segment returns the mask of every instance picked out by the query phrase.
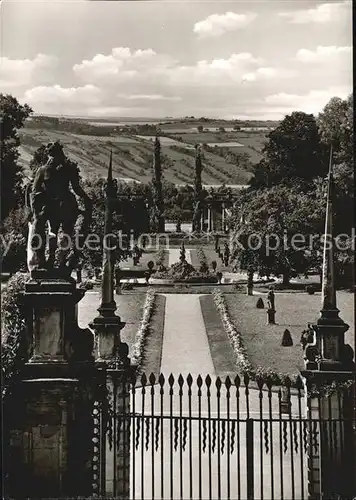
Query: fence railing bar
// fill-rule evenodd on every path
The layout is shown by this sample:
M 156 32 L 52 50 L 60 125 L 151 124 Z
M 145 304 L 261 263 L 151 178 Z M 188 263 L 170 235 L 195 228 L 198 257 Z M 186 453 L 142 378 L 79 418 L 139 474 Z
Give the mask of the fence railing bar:
M 141 378 L 142 387 L 141 390 L 141 397 L 142 395 L 141 402 L 142 406 L 141 410 L 141 500 L 144 500 L 144 464 L 144 440 L 145 418 L 145 396 L 146 390 L 145 388 L 147 379 L 146 378 L 145 374 L 143 374 Z
M 163 416 L 164 398 L 164 390 L 163 388 L 165 380 L 163 374 L 160 374 L 159 378 L 160 390 L 160 413 L 161 435 L 160 449 L 161 463 L 161 500 L 164 500 L 164 420 Z
M 293 439 L 293 431 L 291 415 L 291 408 L 290 408 L 288 416 L 289 423 L 290 439 L 290 448 L 291 476 L 292 498 L 292 500 L 295 500 L 295 491 L 294 460 Z M 291 400 L 290 385 L 287 385 L 287 399 L 290 404 Z
M 254 500 L 255 496 L 254 495 L 254 432 L 253 427 L 254 429 L 254 424 L 253 420 L 248 420 L 246 423 L 246 456 L 247 478 L 247 500 Z
M 217 448 L 218 470 L 218 479 L 217 477 L 218 483 L 218 500 L 221 500 L 221 457 L 220 455 L 221 451 L 220 438 L 221 440 L 220 429 L 220 396 L 221 380 L 219 377 L 216 379 L 217 395 Z
M 283 480 L 284 482 L 283 465 L 283 439 L 282 420 L 281 405 L 282 395 L 281 388 L 278 393 L 279 418 L 279 450 L 280 472 L 280 482 L 281 486 L 280 495 L 281 500 L 285 499 L 284 498 L 284 487 Z
M 212 439 L 211 432 L 211 394 L 210 390 L 211 380 L 210 376 L 208 375 L 205 380 L 207 388 L 207 395 L 208 417 L 208 457 L 209 479 L 209 500 L 212 500 L 212 453 L 211 444 L 212 446 L 211 437 Z
M 304 438 L 302 420 L 299 420 L 299 424 L 300 452 L 300 462 L 301 484 L 301 500 L 304 500 L 304 447 L 304 443 L 303 436 Z M 302 388 L 298 387 L 298 411 L 301 418 L 302 416 L 302 408 L 301 404 L 302 400 L 301 389 Z
M 170 399 L 170 496 L 171 500 L 173 500 L 173 417 L 173 392 L 174 378 L 172 374 L 171 374 L 168 380 L 169 381 L 170 389 L 169 393 Z
M 237 423 L 236 428 L 237 426 L 236 432 L 237 438 L 236 436 L 237 442 L 236 444 L 237 448 L 237 480 L 238 500 L 241 500 L 241 461 L 240 438 L 240 420 L 239 422 L 240 414 L 240 377 L 236 376 L 234 381 L 236 389 L 236 411 Z M 247 384 L 245 390 L 247 409 L 247 414 L 249 414 L 248 397 L 248 386 Z
M 151 447 L 152 476 L 151 481 L 151 498 L 154 499 L 155 497 L 155 470 L 154 447 L 155 445 L 154 426 L 155 421 L 154 416 L 155 416 L 154 411 L 154 401 L 155 391 L 154 387 L 155 379 L 155 375 L 151 372 L 150 379 L 150 383 L 151 387 L 150 391 L 151 397 L 151 436 L 152 440 Z
M 131 489 L 132 495 L 133 500 L 137 499 L 136 498 L 136 446 L 135 442 L 136 434 L 136 394 L 135 379 L 132 384 L 131 393 L 132 410 L 132 414 L 127 416 L 132 419 L 132 457 L 133 459 L 130 464 L 132 471 L 132 485 Z
M 227 463 L 227 500 L 230 500 L 230 393 L 231 381 L 229 377 L 227 375 L 225 382 L 226 390 L 227 412 L 227 447 L 226 451 Z
M 263 381 L 261 386 L 260 384 L 259 387 L 259 404 L 260 418 L 259 420 L 260 424 L 259 428 L 260 428 L 260 479 L 260 499 L 263 500 L 264 496 L 264 484 L 263 475 L 264 477 L 263 471 L 264 473 L 263 466 L 263 416 L 262 418 L 263 412 L 263 396 L 262 389 Z
M 268 395 L 269 413 L 270 417 L 269 421 L 270 437 L 270 460 L 271 482 L 271 496 L 272 500 L 274 500 L 275 496 L 274 495 L 274 452 L 273 448 L 274 444 L 273 433 L 273 427 L 271 419 L 272 417 L 272 400 L 271 385 L 267 383 L 268 389 Z
M 197 392 L 198 400 L 198 415 L 199 437 L 199 449 L 198 454 L 199 452 L 198 458 L 199 462 L 199 473 L 198 471 L 199 479 L 199 500 L 202 500 L 202 443 L 201 420 L 201 401 L 202 393 L 201 389 L 203 381 L 202 380 L 201 376 L 199 375 L 197 379 L 198 393 Z

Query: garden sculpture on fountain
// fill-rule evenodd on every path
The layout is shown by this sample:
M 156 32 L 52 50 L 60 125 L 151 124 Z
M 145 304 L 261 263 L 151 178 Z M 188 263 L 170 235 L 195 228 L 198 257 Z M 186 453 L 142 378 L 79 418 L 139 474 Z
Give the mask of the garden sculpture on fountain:
M 79 215 L 84 215 L 79 232 L 80 237 L 79 248 L 87 235 L 91 219 L 92 202 L 80 185 L 80 177 L 77 165 L 69 160 L 63 152 L 63 147 L 58 141 L 47 145 L 48 160 L 46 164 L 37 169 L 26 201 L 30 212 L 29 217 L 28 267 L 31 272 L 35 270 L 44 270 L 53 271 L 55 267 L 56 251 L 59 246 L 59 268 L 68 275 L 77 267 L 80 254 L 74 243 L 74 231 Z M 80 211 L 75 197 L 70 188 L 74 191 L 77 196 L 83 200 L 85 209 Z M 60 227 L 64 235 L 59 243 L 58 239 Z M 48 229 L 48 249 L 46 239 L 46 225 Z M 69 252 L 64 248 L 64 244 L 69 246 Z M 48 250 L 48 258 L 46 261 L 46 250 Z

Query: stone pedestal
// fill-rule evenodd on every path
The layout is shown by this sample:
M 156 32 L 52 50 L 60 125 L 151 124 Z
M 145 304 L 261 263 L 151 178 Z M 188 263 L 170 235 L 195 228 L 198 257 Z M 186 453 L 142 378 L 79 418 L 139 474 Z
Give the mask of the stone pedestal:
M 111 442 L 111 446 L 107 435 L 106 438 L 105 450 L 106 458 L 105 491 L 106 496 L 110 497 L 126 499 L 130 498 L 130 449 L 131 445 L 130 438 L 130 382 L 137 368 L 131 365 L 124 368 L 112 369 L 108 368 L 106 371 L 106 378 L 107 390 L 110 395 L 113 412 L 116 417 L 113 420 Z
M 26 283 L 23 300 L 27 310 L 28 329 L 30 350 L 29 363 L 47 363 L 56 364 L 65 363 L 69 360 L 73 351 L 73 347 L 80 335 L 80 330 L 76 322 L 76 305 L 85 294 L 85 290 L 76 288 L 76 283 L 73 279 L 50 278 L 33 278 Z
M 87 414 L 83 413 L 83 406 L 80 402 L 80 378 L 69 378 L 68 374 L 63 378 L 37 378 L 22 380 L 7 407 L 11 414 L 6 417 L 9 431 L 9 450 L 6 467 L 9 472 L 7 491 L 9 497 L 54 498 L 91 494 L 91 450 L 88 445 L 92 432 L 90 418 L 90 401 L 87 402 Z M 33 372 L 34 364 L 28 372 Z
M 20 497 L 53 498 L 91 495 L 91 448 L 92 426 L 91 412 L 95 375 L 92 353 L 93 347 L 93 337 L 91 333 L 78 327 L 76 320 L 76 305 L 85 292 L 76 288 L 74 280 L 49 277 L 42 274 L 41 278 L 35 275 L 26 284 L 23 299 L 27 311 L 28 353 L 28 361 L 22 370 L 20 381 L 13 387 L 13 391 L 4 405 L 5 425 L 7 440 L 6 446 L 8 462 L 4 467 L 8 473 L 8 484 L 9 496 Z
M 267 324 L 275 324 L 275 316 L 276 310 L 274 309 L 269 308 L 268 310 L 267 308 Z
M 309 498 L 317 500 L 328 498 L 334 498 L 336 494 L 343 498 L 353 498 L 356 492 L 355 469 L 356 464 L 353 423 L 353 407 L 352 389 L 339 389 L 329 393 L 325 393 L 324 387 L 333 382 L 342 382 L 354 380 L 355 375 L 350 372 L 317 372 L 303 371 L 302 375 L 304 379 L 306 398 L 308 429 L 308 490 Z

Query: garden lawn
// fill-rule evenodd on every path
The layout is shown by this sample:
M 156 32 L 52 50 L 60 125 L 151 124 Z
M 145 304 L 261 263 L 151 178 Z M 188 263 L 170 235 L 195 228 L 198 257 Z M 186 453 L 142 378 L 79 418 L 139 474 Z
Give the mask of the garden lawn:
M 305 293 L 275 293 L 276 325 L 266 325 L 267 315 L 266 311 L 267 301 L 266 295 L 247 296 L 242 294 L 236 294 L 224 295 L 231 318 L 237 329 L 241 334 L 248 358 L 254 368 L 262 367 L 265 369 L 270 368 L 276 372 L 293 375 L 297 375 L 299 370 L 304 368 L 303 353 L 300 343 L 300 337 L 308 322 L 313 323 L 318 320 L 321 300 L 320 293 L 309 295 Z M 340 316 L 350 327 L 345 336 L 345 342 L 354 347 L 354 295 L 340 290 L 337 294 L 338 307 L 340 311 Z M 293 347 L 282 347 L 281 342 L 284 329 L 289 329 L 293 340 Z M 265 309 L 256 309 L 256 303 L 259 297 L 263 298 Z
M 215 307 L 212 295 L 205 295 L 200 297 L 200 304 L 204 322 L 212 359 L 214 364 L 215 374 L 223 378 L 228 375 L 234 377 L 237 371 L 234 354 L 228 337 L 219 314 Z
M 120 316 L 122 321 L 127 323 L 121 332 L 121 340 L 129 345 L 129 354 L 130 356 L 132 346 L 143 315 L 143 310 L 146 294 L 142 293 L 138 293 L 136 294 L 129 294 L 115 295 L 115 299 L 117 304 L 117 309 L 116 314 Z M 88 291 L 80 302 L 78 308 L 78 322 L 80 327 L 83 328 L 88 327 L 88 325 L 98 314 L 97 309 L 100 304 L 100 293 Z

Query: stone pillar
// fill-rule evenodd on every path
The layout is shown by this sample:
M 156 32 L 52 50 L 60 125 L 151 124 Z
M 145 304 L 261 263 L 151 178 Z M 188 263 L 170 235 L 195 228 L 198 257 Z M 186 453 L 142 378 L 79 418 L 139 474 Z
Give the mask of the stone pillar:
M 315 500 L 333 498 L 338 494 L 343 498 L 353 498 L 356 492 L 355 471 L 355 449 L 353 423 L 353 416 L 351 388 L 347 388 L 330 391 L 331 384 L 336 381 L 341 382 L 353 381 L 355 376 L 352 372 L 327 373 L 305 372 L 301 373 L 304 379 L 306 397 L 308 437 L 308 494 L 310 499 Z M 324 391 L 328 387 L 329 392 Z
M 252 296 L 253 294 L 253 271 L 248 271 L 247 277 L 247 281 L 246 292 L 248 296 Z
M 112 443 L 111 450 L 107 436 L 106 441 L 106 475 L 105 482 L 106 488 L 105 492 L 107 496 L 118 498 L 126 499 L 130 498 L 130 448 L 131 444 L 130 435 L 130 383 L 135 371 L 135 367 L 129 365 L 129 367 L 114 369 L 107 369 L 107 389 L 110 395 L 112 407 L 116 416 L 113 422 L 112 431 Z
M 208 230 L 210 233 L 213 229 L 212 228 L 212 208 L 210 205 L 208 208 Z
M 275 324 L 275 316 L 276 310 L 274 309 L 269 308 L 268 310 L 267 308 L 267 324 Z
M 28 354 L 29 360 L 22 370 L 20 380 L 4 406 L 5 426 L 9 439 L 7 451 L 8 462 L 5 468 L 9 474 L 8 486 L 9 496 L 20 497 L 52 498 L 80 496 L 91 495 L 91 472 L 90 467 L 92 430 L 91 419 L 91 379 L 93 367 L 93 360 L 91 353 L 93 346 L 93 336 L 89 331 L 80 329 L 76 322 L 76 305 L 86 292 L 76 289 L 74 280 L 46 277 L 44 272 L 40 278 L 32 271 L 32 279 L 26 284 L 23 299 L 27 310 Z

